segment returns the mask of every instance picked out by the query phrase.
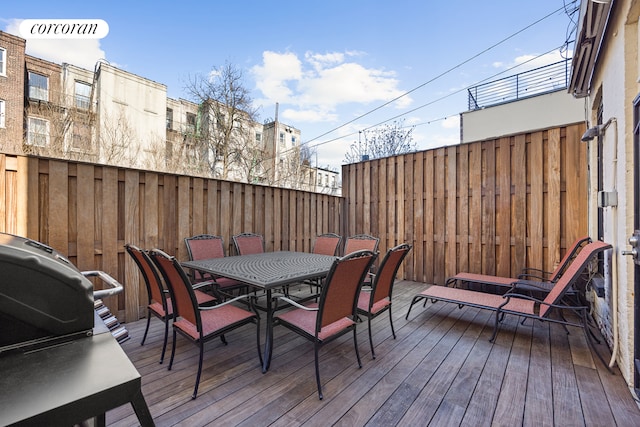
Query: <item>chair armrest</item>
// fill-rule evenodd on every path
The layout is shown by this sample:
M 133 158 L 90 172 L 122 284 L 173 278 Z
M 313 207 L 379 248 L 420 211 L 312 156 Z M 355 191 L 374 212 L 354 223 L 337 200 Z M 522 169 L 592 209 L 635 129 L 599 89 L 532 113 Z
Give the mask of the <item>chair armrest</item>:
M 550 282 L 531 280 L 519 280 L 512 283 L 512 288 L 507 292 L 519 293 L 523 291 L 537 291 L 548 292 L 552 289 L 554 284 Z
M 193 290 L 194 289 L 198 289 L 207 286 L 212 286 L 216 284 L 217 283 L 213 280 L 209 280 L 207 281 L 199 282 L 195 284 L 192 285 Z
M 311 311 L 317 311 L 320 309 L 317 307 L 309 307 L 302 305 L 291 299 L 284 297 L 279 297 L 279 299 L 283 300 L 291 305 L 304 310 Z
M 553 273 L 541 269 L 526 267 L 528 268 L 523 268 L 521 272 L 518 276 L 518 278 L 523 278 L 528 277 L 537 278 L 541 280 L 547 280 Z
M 209 306 L 199 307 L 199 310 L 203 311 L 207 310 L 211 310 L 219 308 L 241 299 L 248 298 L 253 298 L 253 296 L 252 295 L 244 294 L 231 299 L 227 300 L 222 303 L 211 306 Z

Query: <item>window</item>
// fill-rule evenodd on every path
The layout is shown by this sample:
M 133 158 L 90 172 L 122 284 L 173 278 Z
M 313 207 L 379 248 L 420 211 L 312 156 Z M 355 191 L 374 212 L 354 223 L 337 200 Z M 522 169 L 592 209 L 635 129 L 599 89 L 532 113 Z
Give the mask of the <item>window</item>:
M 173 127 L 173 111 L 171 108 L 167 108 L 166 111 L 166 129 L 171 130 Z
M 91 85 L 85 82 L 77 81 L 75 83 L 75 104 L 76 108 L 88 110 L 90 107 L 91 89 Z
M 280 132 L 279 136 L 279 140 L 281 144 L 284 144 L 285 142 L 285 136 L 283 132 Z
M 4 128 L 5 126 L 5 102 L 4 100 L 0 100 L 0 128 Z
M 0 48 L 0 75 L 6 76 L 6 60 L 7 58 L 6 49 L 2 48 Z
M 255 135 L 255 141 L 257 142 L 261 142 L 262 136 L 262 135 L 260 132 L 256 132 Z
M 35 146 L 44 146 L 48 145 L 49 139 L 49 122 L 46 120 L 37 118 L 29 117 L 28 119 L 28 123 L 27 144 Z
M 37 73 L 29 72 L 28 74 L 29 98 L 37 100 L 48 101 L 48 77 Z
M 291 137 L 292 145 L 295 145 L 296 143 L 296 138 L 297 137 L 293 136 Z
M 73 125 L 73 131 L 72 135 L 71 148 L 78 151 L 88 151 L 91 147 L 91 129 L 89 125 L 84 123 L 74 122 Z
M 187 133 L 191 134 L 195 134 L 196 128 L 196 115 L 192 113 L 186 113 L 186 117 L 187 129 L 186 128 Z

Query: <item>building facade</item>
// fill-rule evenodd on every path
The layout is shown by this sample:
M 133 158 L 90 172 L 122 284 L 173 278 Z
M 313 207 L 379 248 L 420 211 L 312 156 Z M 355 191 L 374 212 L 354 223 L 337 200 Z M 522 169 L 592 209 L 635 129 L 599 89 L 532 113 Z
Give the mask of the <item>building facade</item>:
M 7 153 L 40 155 L 126 167 L 141 168 L 236 181 L 256 183 L 315 191 L 318 180 L 305 180 L 312 170 L 314 178 L 319 175 L 303 156 L 300 130 L 276 121 L 264 125 L 253 120 L 244 112 L 209 101 L 198 104 L 186 100 L 167 98 L 167 86 L 112 66 L 106 61 L 97 61 L 94 71 L 67 64 L 58 64 L 25 54 L 26 43 L 24 39 L 0 31 L 0 149 Z M 337 171 L 335 177 L 329 182 L 337 182 Z
M 25 55 L 25 40 L 21 38 L 0 31 L 0 149 L 5 152 L 17 153 L 22 144 L 23 139 L 24 95 Z

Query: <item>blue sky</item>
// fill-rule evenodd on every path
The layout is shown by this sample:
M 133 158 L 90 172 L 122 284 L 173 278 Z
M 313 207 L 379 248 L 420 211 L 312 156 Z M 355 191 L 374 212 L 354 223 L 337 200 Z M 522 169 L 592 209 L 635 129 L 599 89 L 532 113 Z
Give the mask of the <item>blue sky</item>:
M 228 62 L 242 70 L 262 120 L 274 118 L 278 102 L 280 121 L 300 129 L 302 142 L 316 148 L 318 166 L 339 169 L 350 146 L 365 131 L 395 118 L 403 118 L 405 125 L 415 125 L 413 136 L 419 150 L 453 144 L 459 141 L 459 114 L 467 109 L 466 88 L 482 82 L 496 79 L 561 60 L 563 54 L 571 56 L 574 43 L 567 45 L 568 53 L 559 51 L 567 39 L 573 40 L 574 25 L 564 9 L 573 10 L 579 5 L 573 0 L 490 0 L 453 0 L 442 2 L 419 0 L 372 1 L 356 0 L 326 0 L 320 3 L 301 1 L 219 1 L 141 2 L 112 0 L 108 2 L 58 2 L 34 0 L 29 2 L 6 2 L 0 10 L 0 29 L 18 35 L 19 20 L 49 18 L 102 19 L 109 24 L 109 34 L 100 40 L 27 40 L 27 53 L 58 63 L 66 62 L 89 69 L 101 58 L 122 69 L 166 85 L 171 98 L 188 98 L 184 88 L 190 76 L 207 72 Z

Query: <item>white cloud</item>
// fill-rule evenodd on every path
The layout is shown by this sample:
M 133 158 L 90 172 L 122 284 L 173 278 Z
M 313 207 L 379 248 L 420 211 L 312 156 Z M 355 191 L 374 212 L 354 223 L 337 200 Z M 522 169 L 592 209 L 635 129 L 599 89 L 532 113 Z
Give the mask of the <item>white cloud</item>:
M 339 107 L 349 104 L 361 104 L 368 105 L 387 102 L 405 93 L 398 88 L 400 83 L 393 71 L 368 68 L 352 60 L 365 54 L 357 51 L 320 53 L 306 52 L 302 58 L 293 53 L 281 53 L 264 51 L 262 64 L 253 67 L 251 71 L 256 81 L 256 87 L 264 98 L 257 100 L 259 104 L 270 105 L 277 103 L 286 104 L 287 108 L 283 113 L 283 117 L 297 121 L 322 122 L 335 121 L 338 117 L 336 111 Z M 409 96 L 403 96 L 394 103 L 398 109 L 410 105 L 412 101 Z
M 44 59 L 58 64 L 67 63 L 91 70 L 93 70 L 97 61 L 101 59 L 106 59 L 106 54 L 100 47 L 100 39 L 27 39 L 26 44 L 26 53 L 32 56 Z M 22 20 L 12 20 L 5 29 L 6 32 L 12 34 L 22 37 L 19 30 L 19 26 Z
M 558 62 L 563 61 L 567 58 L 572 57 L 572 51 L 563 52 L 559 50 L 554 50 L 554 51 L 541 55 L 531 54 L 521 55 L 516 57 L 508 63 L 502 62 L 494 62 L 493 67 L 501 69 L 509 69 L 516 67 L 518 68 L 513 70 L 514 73 L 519 73 Z
M 451 115 L 453 116 L 446 117 L 441 123 L 442 128 L 447 129 L 459 129 L 460 123 L 460 116 L 458 115 Z

